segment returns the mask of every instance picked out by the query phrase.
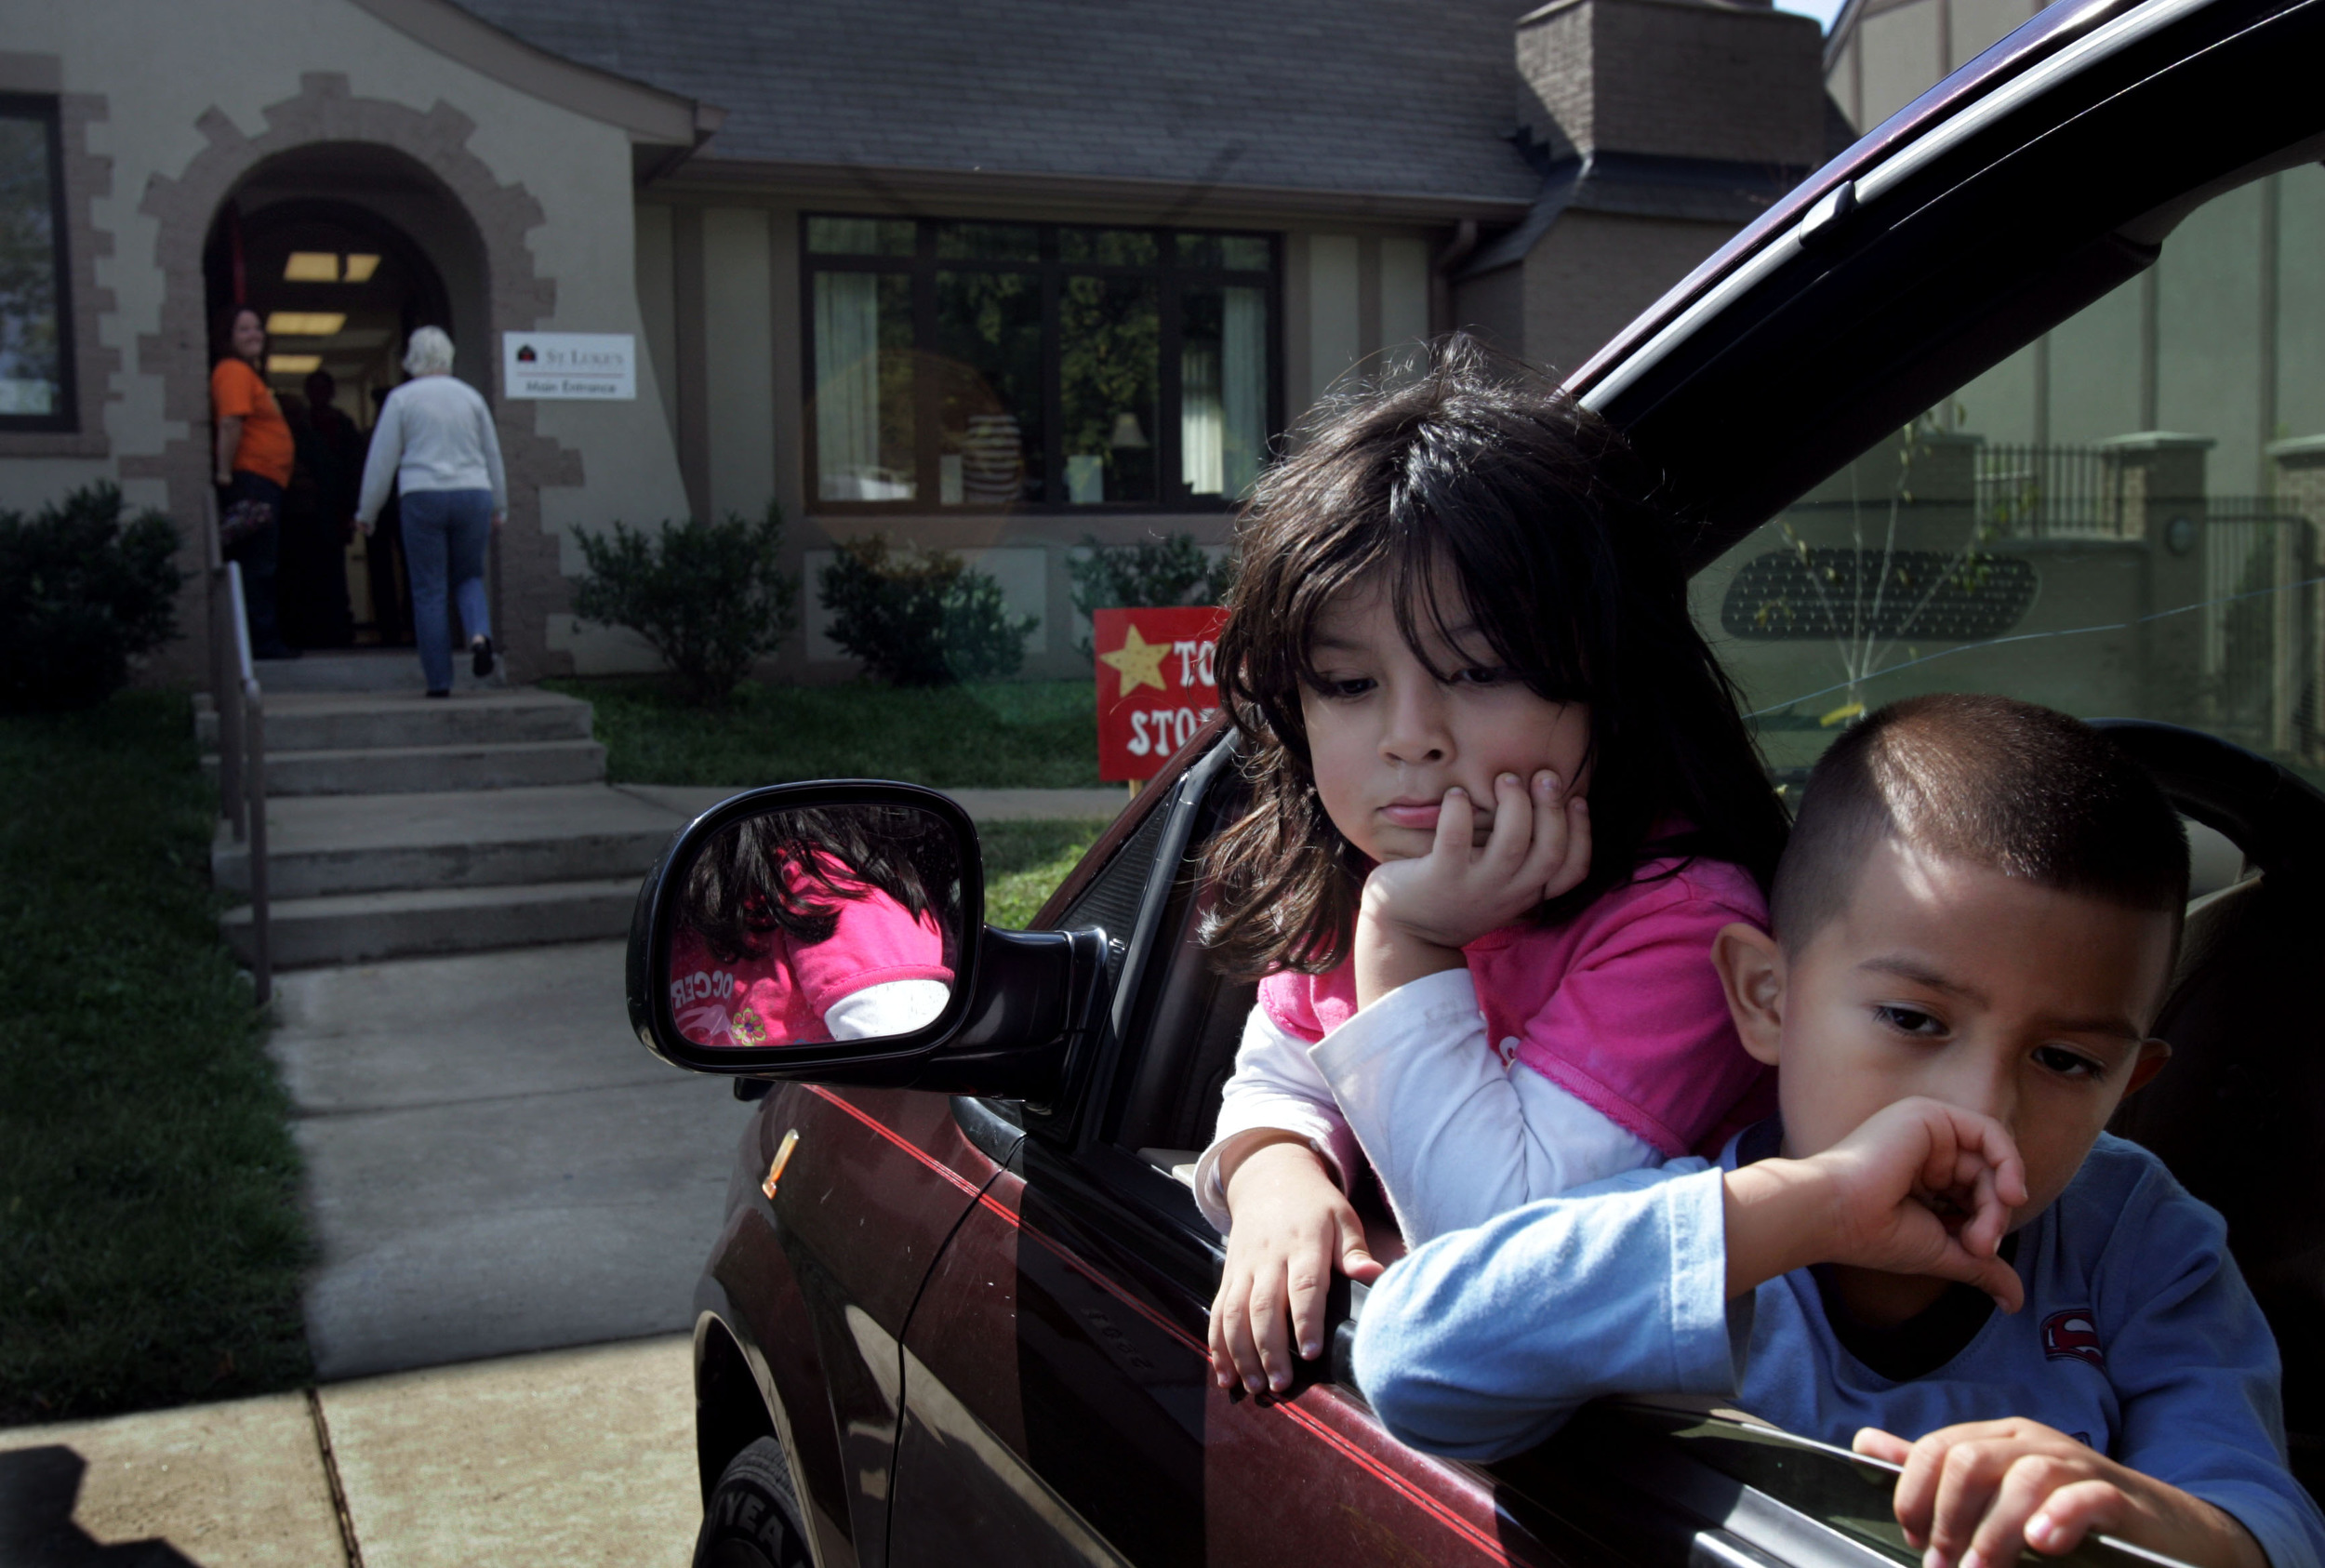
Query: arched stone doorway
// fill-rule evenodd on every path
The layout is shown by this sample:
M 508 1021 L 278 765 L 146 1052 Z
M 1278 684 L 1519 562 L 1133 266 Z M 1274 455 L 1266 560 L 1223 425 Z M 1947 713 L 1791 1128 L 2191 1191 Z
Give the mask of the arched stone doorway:
M 370 538 L 355 536 L 349 520 L 380 402 L 404 379 L 399 358 L 411 331 L 435 326 L 459 338 L 463 317 L 472 328 L 456 370 L 490 395 L 491 379 L 483 347 L 482 257 L 472 228 L 438 184 L 390 149 L 326 143 L 278 155 L 260 164 L 221 206 L 205 247 L 204 272 L 212 359 L 225 350 L 215 332 L 235 305 L 256 309 L 269 328 L 266 379 L 293 427 L 299 457 L 281 522 L 276 618 L 287 642 L 305 649 L 410 645 L 413 621 L 395 507 L 391 503 Z M 447 274 L 461 281 L 466 308 L 458 308 Z
M 490 567 L 496 628 L 505 628 L 509 671 L 520 680 L 568 669 L 570 657 L 545 648 L 546 616 L 567 603 L 555 541 L 540 527 L 540 487 L 582 484 L 580 454 L 535 432 L 532 404 L 498 400 L 493 348 L 502 331 L 536 329 L 555 309 L 555 286 L 538 276 L 525 234 L 544 220 L 540 206 L 521 183 L 503 183 L 468 145 L 474 123 L 443 101 L 424 113 L 401 103 L 352 97 L 343 75 L 320 73 L 302 76 L 299 95 L 267 108 L 265 132 L 248 137 L 225 114 L 211 109 L 197 123 L 208 142 L 176 179 L 153 179 L 139 209 L 156 222 L 155 257 L 166 280 L 160 331 L 138 339 L 139 369 L 162 379 L 165 414 L 187 430 L 155 457 L 125 457 L 123 476 L 165 480 L 171 512 L 188 522 L 203 517 L 209 473 L 207 251 L 230 201 L 247 223 L 271 207 L 292 202 L 331 201 L 357 207 L 415 246 L 440 278 L 459 357 L 455 370 L 494 401 L 510 487 L 510 525 L 494 538 Z M 189 580 L 180 624 L 204 626 L 206 607 L 198 580 Z M 206 547 L 190 532 L 184 562 L 198 568 Z

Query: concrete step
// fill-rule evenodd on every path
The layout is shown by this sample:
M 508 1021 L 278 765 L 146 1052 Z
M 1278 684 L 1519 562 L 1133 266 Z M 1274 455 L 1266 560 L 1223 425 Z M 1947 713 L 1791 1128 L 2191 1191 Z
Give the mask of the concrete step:
M 628 788 L 592 784 L 486 791 L 270 798 L 267 806 L 271 897 L 279 900 L 418 888 L 472 887 L 642 876 L 674 831 L 695 814 Z M 248 892 L 248 852 L 221 823 L 211 853 L 214 884 L 224 890 Z
M 616 937 L 626 933 L 641 882 L 635 876 L 616 879 L 501 886 L 415 890 L 270 901 L 272 964 L 285 970 L 390 959 Z M 251 912 L 247 906 L 222 916 L 220 926 L 231 947 L 246 963 L 256 958 Z
M 426 684 L 415 650 L 408 648 L 311 652 L 297 659 L 259 661 L 253 666 L 262 690 L 271 698 L 277 693 L 335 691 L 422 692 Z M 481 682 L 471 673 L 470 655 L 463 648 L 453 655 L 454 690 L 505 686 L 505 663 L 497 663 L 493 675 Z
M 278 751 L 269 746 L 265 782 L 269 796 L 355 795 L 516 788 L 591 782 L 604 778 L 605 748 L 589 740 Z M 206 771 L 216 774 L 216 758 L 206 758 Z
M 588 739 L 592 735 L 591 704 L 559 694 L 521 687 L 464 692 L 445 700 L 407 693 L 269 693 L 263 705 L 269 752 Z M 205 752 L 217 751 L 219 718 L 205 694 L 196 712 L 197 741 Z

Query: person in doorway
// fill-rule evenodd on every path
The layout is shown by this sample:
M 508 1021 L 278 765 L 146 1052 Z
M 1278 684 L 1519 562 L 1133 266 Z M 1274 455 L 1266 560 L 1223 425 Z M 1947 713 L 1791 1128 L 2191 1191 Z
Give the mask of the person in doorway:
M 353 640 L 348 591 L 345 548 L 352 534 L 355 475 L 327 434 L 330 427 L 320 415 L 343 417 L 328 405 L 332 378 L 320 370 L 308 379 L 304 401 L 286 400 L 282 408 L 293 434 L 296 461 L 278 525 L 280 538 L 277 582 L 277 623 L 286 641 L 301 649 L 345 647 Z M 316 405 L 317 380 L 323 382 L 322 405 Z
M 291 431 L 260 371 L 267 341 L 263 322 L 256 309 L 240 305 L 230 312 L 218 339 L 227 350 L 212 368 L 211 385 L 215 427 L 214 479 L 220 492 L 219 512 L 222 518 L 238 503 L 252 503 L 267 510 L 263 525 L 228 546 L 223 553 L 241 566 L 247 624 L 253 657 L 263 659 L 298 658 L 276 626 L 276 580 L 281 514 L 296 453 Z
M 416 639 L 430 698 L 448 697 L 452 676 L 445 598 L 447 580 L 457 596 L 476 676 L 490 675 L 495 658 L 484 579 L 486 539 L 505 521 L 507 498 L 505 475 L 491 410 L 479 392 L 451 376 L 455 347 L 442 329 L 424 326 L 411 333 L 403 365 L 414 379 L 394 390 L 383 405 L 365 466 L 356 518 L 368 533 L 392 485 L 400 487 L 404 548 L 410 575 Z

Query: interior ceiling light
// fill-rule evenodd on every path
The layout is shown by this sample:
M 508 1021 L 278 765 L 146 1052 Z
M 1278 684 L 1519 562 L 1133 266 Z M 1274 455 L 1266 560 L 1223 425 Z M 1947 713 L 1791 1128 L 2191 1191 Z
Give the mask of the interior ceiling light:
M 379 264 L 381 259 L 378 254 L 352 253 L 345 257 L 344 281 L 352 284 L 360 284 L 369 281 Z
M 345 312 L 274 311 L 266 319 L 266 331 L 272 336 L 330 337 L 340 331 L 347 320 Z
M 270 353 L 267 359 L 267 368 L 270 375 L 302 376 L 310 374 L 322 367 L 322 356 L 314 353 Z
M 287 256 L 283 278 L 288 282 L 339 282 L 340 275 L 339 258 L 336 253 L 302 251 L 294 251 Z

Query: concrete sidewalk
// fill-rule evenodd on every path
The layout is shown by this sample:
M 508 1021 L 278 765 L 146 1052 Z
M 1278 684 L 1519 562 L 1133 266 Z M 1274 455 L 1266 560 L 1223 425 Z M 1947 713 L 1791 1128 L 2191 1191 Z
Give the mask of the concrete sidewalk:
M 737 1138 L 753 1108 L 735 1101 L 726 1079 L 686 1075 L 649 1056 L 627 1029 L 622 942 L 602 941 L 316 970 L 282 977 L 278 1026 L 268 1044 L 292 1101 L 318 1258 L 303 1296 L 307 1331 L 319 1378 L 326 1380 L 687 1329 L 694 1282 L 713 1243 Z
M 323 1386 L 319 1390 L 83 1422 L 0 1430 L 0 1561 L 13 1568 L 318 1568 L 350 1564 L 350 1543 L 364 1568 L 445 1568 L 480 1563 L 678 1567 L 687 1561 L 702 1511 L 695 1471 L 689 1339 L 673 1335 Z

